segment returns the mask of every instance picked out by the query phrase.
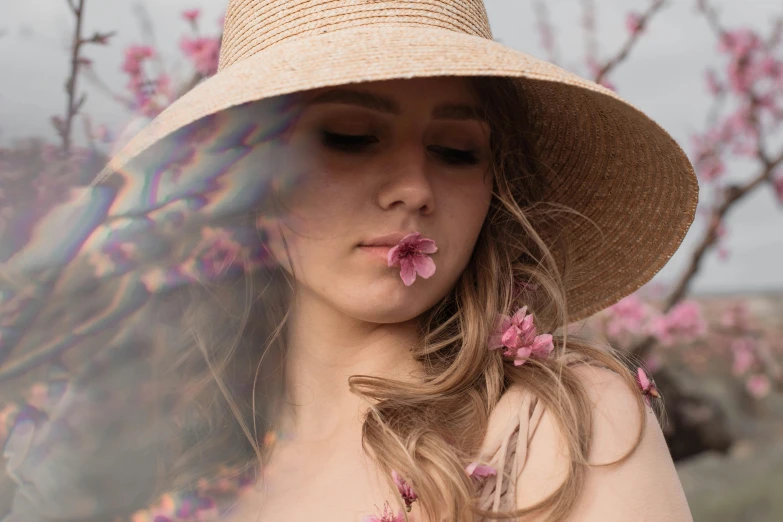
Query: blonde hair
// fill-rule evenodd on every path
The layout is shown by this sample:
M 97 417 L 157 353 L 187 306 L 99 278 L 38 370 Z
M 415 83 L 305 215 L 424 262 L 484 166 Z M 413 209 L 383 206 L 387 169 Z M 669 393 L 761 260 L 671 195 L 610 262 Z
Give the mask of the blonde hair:
M 546 191 L 546 167 L 537 160 L 532 122 L 526 122 L 522 84 L 505 78 L 470 78 L 492 128 L 494 198 L 469 264 L 455 286 L 441 302 L 420 317 L 421 342 L 411 353 L 427 372 L 421 383 L 402 383 L 371 376 L 351 376 L 349 389 L 372 404 L 363 425 L 363 447 L 389 479 L 389 488 L 396 490 L 389 475 L 393 469 L 414 485 L 421 508 L 429 520 L 473 521 L 474 513 L 497 519 L 518 517 L 536 511 L 546 512 L 550 520 L 562 520 L 573 508 L 585 481 L 592 438 L 592 409 L 585 390 L 573 369 L 564 362 L 563 353 L 577 353 L 621 375 L 632 390 L 637 386 L 620 353 L 568 334 L 565 283 L 579 277 L 568 264 L 568 238 L 550 245 L 537 232 L 563 218 L 576 219 L 572 212 L 543 202 Z M 181 453 L 161 488 L 184 487 L 224 465 L 249 469 L 263 464 L 266 454 L 259 440 L 272 427 L 282 399 L 285 346 L 283 341 L 292 284 L 280 268 L 271 268 L 240 279 L 189 288 L 185 301 L 183 345 L 168 351 L 168 362 L 161 371 L 179 376 L 176 395 L 190 398 L 178 410 L 182 430 Z M 563 483 L 553 494 L 530 508 L 506 513 L 487 513 L 475 507 L 476 488 L 464 470 L 481 444 L 491 411 L 510 387 L 522 387 L 540 400 L 557 423 L 570 455 L 570 469 Z M 505 362 L 498 351 L 489 351 L 486 344 L 499 313 L 509 313 L 525 304 L 534 313 L 539 331 L 554 333 L 555 350 L 549 359 L 531 359 L 519 368 Z M 629 457 L 641 441 L 646 419 L 642 396 L 637 392 L 642 425 L 635 444 L 617 463 Z

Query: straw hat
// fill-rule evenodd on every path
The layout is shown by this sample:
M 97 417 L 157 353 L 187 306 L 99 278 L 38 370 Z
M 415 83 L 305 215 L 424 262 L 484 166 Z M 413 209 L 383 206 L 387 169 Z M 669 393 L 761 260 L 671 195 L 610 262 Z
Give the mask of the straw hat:
M 628 295 L 650 280 L 678 248 L 694 218 L 698 195 L 698 184 L 689 160 L 670 135 L 647 116 L 609 89 L 494 41 L 482 0 L 229 0 L 218 73 L 178 99 L 121 150 L 99 176 L 100 180 L 164 137 L 201 118 L 241 104 L 298 91 L 350 83 L 430 76 L 504 76 L 518 79 L 536 132 L 542 161 L 553 169 L 546 200 L 567 205 L 591 219 L 558 225 L 575 227 L 566 234 L 573 240 L 570 267 L 580 276 L 567 289 L 571 320 L 582 319 Z M 553 237 L 556 232 L 543 230 L 544 237 Z

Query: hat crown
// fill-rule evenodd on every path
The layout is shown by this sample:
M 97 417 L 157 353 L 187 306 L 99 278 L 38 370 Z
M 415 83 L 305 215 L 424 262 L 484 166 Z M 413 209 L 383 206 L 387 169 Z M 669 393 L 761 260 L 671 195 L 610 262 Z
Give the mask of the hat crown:
M 284 41 L 348 29 L 378 25 L 389 26 L 444 29 L 489 39 L 493 38 L 483 0 L 230 0 L 227 10 L 219 64 L 220 70 Z

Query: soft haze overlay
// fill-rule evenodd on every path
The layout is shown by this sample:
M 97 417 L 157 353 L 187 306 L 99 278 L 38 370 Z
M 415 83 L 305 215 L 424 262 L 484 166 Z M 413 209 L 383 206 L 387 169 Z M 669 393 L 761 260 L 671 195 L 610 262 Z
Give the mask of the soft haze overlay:
M 710 105 L 704 79 L 704 70 L 718 59 L 715 39 L 703 19 L 695 14 L 694 0 L 678 0 L 655 17 L 629 59 L 617 68 L 610 78 L 620 94 L 664 126 L 690 155 L 690 134 L 703 130 Z M 0 0 L 0 143 L 35 135 L 56 138 L 48 118 L 65 107 L 64 81 L 67 71 L 73 19 L 63 0 Z M 727 218 L 728 237 L 723 242 L 729 253 L 727 260 L 721 260 L 714 254 L 708 255 L 693 287 L 694 293 L 783 291 L 783 211 L 770 190 L 761 190 L 744 199 Z M 178 39 L 186 30 L 181 14 L 184 9 L 201 8 L 204 31 L 218 32 L 218 21 L 225 10 L 226 0 L 91 0 L 87 6 L 85 33 L 117 31 L 109 46 L 93 46 L 88 53 L 100 78 L 114 91 L 122 91 L 126 78 L 119 69 L 123 49 L 129 45 L 146 43 L 142 20 L 138 15 L 139 3 L 151 14 L 156 47 L 164 52 L 175 74 L 187 79 L 191 72 L 178 49 Z M 485 0 L 495 38 L 505 44 L 538 57 L 544 57 L 530 0 Z M 548 0 L 547 4 L 555 27 L 561 65 L 584 75 L 584 41 L 580 23 L 580 0 Z M 629 10 L 644 8 L 650 0 L 604 0 L 596 2 L 599 43 L 605 55 L 615 51 L 627 34 L 625 17 Z M 781 7 L 780 0 L 726 0 L 716 3 L 733 26 L 746 25 L 765 31 Z M 82 79 L 81 88 L 90 94 L 84 109 L 96 123 L 104 123 L 119 131 L 130 115 L 101 90 Z M 675 279 L 682 270 L 702 228 L 698 219 L 681 248 L 656 278 L 661 284 Z

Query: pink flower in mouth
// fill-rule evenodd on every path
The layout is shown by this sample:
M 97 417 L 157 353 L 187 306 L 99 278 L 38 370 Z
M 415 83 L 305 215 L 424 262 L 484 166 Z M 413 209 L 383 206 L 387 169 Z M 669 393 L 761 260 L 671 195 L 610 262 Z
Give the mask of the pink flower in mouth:
M 512 316 L 501 315 L 498 320 L 495 331 L 490 339 L 489 350 L 504 348 L 503 355 L 514 358 L 514 365 L 519 366 L 525 363 L 530 356 L 544 358 L 548 356 L 554 348 L 551 334 L 538 335 L 534 322 L 533 314 L 527 314 L 527 306 L 521 308 Z
M 417 274 L 425 279 L 429 278 L 435 273 L 436 267 L 434 261 L 428 256 L 438 251 L 434 241 L 426 238 L 422 238 L 420 233 L 415 232 L 406 236 L 394 247 L 390 249 L 387 255 L 387 263 L 389 267 L 396 266 L 400 267 L 400 275 L 403 282 L 406 286 L 412 285 L 416 278 Z
M 406 509 L 409 513 L 410 511 L 412 503 L 417 500 L 417 495 L 411 486 L 394 470 L 392 470 L 392 477 L 395 484 L 406 505 Z

